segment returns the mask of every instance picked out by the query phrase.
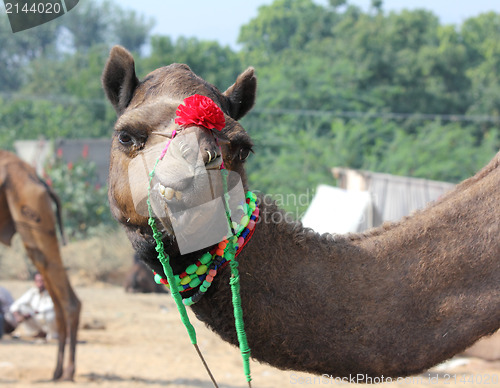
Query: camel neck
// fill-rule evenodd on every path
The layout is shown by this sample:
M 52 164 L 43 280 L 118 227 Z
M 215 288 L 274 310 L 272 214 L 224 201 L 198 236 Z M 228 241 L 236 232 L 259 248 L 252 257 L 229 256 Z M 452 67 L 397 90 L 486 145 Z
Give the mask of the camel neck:
M 278 214 L 284 214 L 273 205 L 260 204 L 261 218 L 253 238 L 239 256 L 242 306 L 249 344 L 254 358 L 283 368 L 338 376 L 359 373 L 375 376 L 397 376 L 417 373 L 454 355 L 484 335 L 493 332 L 500 324 L 500 290 L 500 270 L 498 238 L 499 226 L 495 214 L 477 204 L 486 196 L 490 202 L 500 201 L 499 194 L 492 189 L 498 185 L 498 179 L 487 194 L 484 189 L 465 186 L 448 195 L 441 201 L 397 224 L 387 225 L 361 235 L 321 236 L 299 224 L 280 220 Z M 236 344 L 228 280 L 228 270 L 222 272 L 210 293 L 192 308 L 196 315 L 227 341 Z M 469 190 L 469 195 L 465 199 L 462 190 Z M 478 246 L 478 235 L 484 242 Z

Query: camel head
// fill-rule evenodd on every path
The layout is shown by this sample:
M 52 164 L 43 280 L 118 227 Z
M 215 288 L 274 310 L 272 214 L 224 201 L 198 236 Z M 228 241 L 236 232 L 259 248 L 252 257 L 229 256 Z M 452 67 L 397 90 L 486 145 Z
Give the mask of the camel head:
M 140 240 L 151 240 L 151 232 L 148 222 L 148 187 L 151 207 L 163 238 L 164 244 L 169 254 L 183 253 L 180 247 L 182 240 L 203 240 L 203 235 L 215 230 L 220 207 L 214 205 L 214 199 L 223 197 L 224 189 L 221 164 L 227 172 L 227 190 L 240 190 L 244 194 L 247 185 L 244 169 L 244 161 L 253 147 L 250 137 L 238 122 L 253 106 L 256 92 L 256 79 L 253 68 L 249 68 L 236 78 L 236 82 L 223 93 L 193 73 L 186 64 L 174 64 L 154 70 L 141 81 L 137 78 L 132 55 L 123 47 L 115 46 L 111 51 L 102 76 L 103 87 L 118 116 L 112 139 L 109 180 L 109 198 L 111 210 L 115 218 L 124 225 L 133 244 L 140 245 Z M 182 127 L 175 123 L 177 109 L 186 98 L 196 94 L 208 97 L 223 111 L 225 127 L 219 131 L 195 125 Z M 154 175 L 150 181 L 150 173 L 154 168 Z

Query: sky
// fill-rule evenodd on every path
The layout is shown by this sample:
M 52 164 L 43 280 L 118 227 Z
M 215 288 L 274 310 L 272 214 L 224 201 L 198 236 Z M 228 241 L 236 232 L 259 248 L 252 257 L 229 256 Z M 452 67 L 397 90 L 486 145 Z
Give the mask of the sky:
M 169 36 L 175 39 L 180 36 L 195 37 L 201 40 L 214 40 L 223 45 L 228 45 L 236 49 L 240 27 L 256 17 L 259 6 L 271 4 L 273 0 L 150 0 L 119 0 L 120 5 L 127 9 L 133 9 L 157 21 L 152 33 Z M 492 0 L 384 0 L 383 10 L 388 11 L 406 9 L 424 8 L 434 12 L 444 24 L 460 24 L 463 20 L 487 11 L 494 11 L 500 14 L 500 1 Z M 355 4 L 365 9 L 369 7 L 371 0 L 347 0 L 351 4 Z M 315 0 L 320 4 L 327 4 L 328 0 Z

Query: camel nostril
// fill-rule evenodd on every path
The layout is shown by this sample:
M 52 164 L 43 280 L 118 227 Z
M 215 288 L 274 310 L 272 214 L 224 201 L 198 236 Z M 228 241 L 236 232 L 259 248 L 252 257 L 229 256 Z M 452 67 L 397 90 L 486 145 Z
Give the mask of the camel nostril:
M 180 149 L 181 155 L 185 158 L 186 158 L 190 150 L 191 150 L 189 146 L 184 142 L 180 142 L 179 145 L 180 143 L 179 151 Z

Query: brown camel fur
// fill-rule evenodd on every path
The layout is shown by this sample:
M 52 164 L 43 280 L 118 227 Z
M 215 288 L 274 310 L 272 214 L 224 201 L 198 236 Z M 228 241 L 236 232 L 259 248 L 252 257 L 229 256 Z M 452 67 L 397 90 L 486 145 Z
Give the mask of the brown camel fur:
M 155 283 L 154 279 L 151 275 L 151 270 L 141 261 L 134 254 L 134 262 L 132 266 L 128 272 L 125 278 L 124 287 L 126 292 L 135 293 L 167 293 L 166 289 L 163 285 Z
M 53 301 L 57 320 L 58 342 L 57 363 L 52 379 L 72 380 L 75 372 L 75 352 L 81 304 L 71 286 L 62 262 L 56 232 L 56 218 L 52 209 L 52 200 L 57 204 L 57 219 L 62 233 L 59 200 L 57 196 L 36 174 L 35 170 L 12 153 L 0 149 L 0 241 L 9 247 L 13 236 L 17 231 L 20 235 L 29 257 L 44 279 L 45 285 Z M 67 367 L 63 370 L 64 352 L 67 338 L 69 338 L 69 354 Z
M 281 211 L 266 197 L 260 197 L 261 218 L 253 237 L 238 257 L 245 326 L 253 358 L 280 368 L 339 376 L 361 373 L 371 376 L 401 376 L 420 372 L 462 351 L 481 337 L 492 333 L 500 327 L 500 152 L 485 168 L 426 209 L 396 223 L 388 224 L 363 234 L 339 236 L 318 234 L 296 222 L 288 222 Z M 255 100 L 256 80 L 252 67 L 241 74 L 233 85 L 223 93 L 197 76 L 185 65 L 175 64 L 157 69 L 140 82 L 136 76 L 133 58 L 124 48 L 114 47 L 111 52 L 102 77 L 105 92 L 118 113 L 112 144 L 109 196 L 113 214 L 124 227 L 138 255 L 152 268 L 162 274 L 145 214 L 134 206 L 132 190 L 147 190 L 133 161 L 150 153 L 159 156 L 154 147 L 167 141 L 164 136 L 179 128 L 173 121 L 176 108 L 186 97 L 196 93 L 211 97 L 225 113 L 226 125 L 223 132 L 228 141 L 221 147 L 226 168 L 240 174 L 247 189 L 243 162 L 252 146 L 250 137 L 237 121 L 251 109 Z M 192 309 L 196 315 L 225 340 L 237 344 L 229 284 L 229 271 L 227 267 L 213 279 L 212 287 Z M 167 217 L 156 214 L 163 227 L 163 241 L 175 273 L 179 273 L 201 256 L 207 249 L 181 256 Z M 182 201 L 191 201 L 197 194 L 195 185 L 179 184 L 184 166 L 180 160 L 176 168 L 165 169 L 158 165 L 157 176 L 161 183 L 182 195 Z M 217 150 L 214 137 L 203 128 L 191 127 L 180 131 L 178 137 L 196 134 L 205 163 L 210 162 L 206 152 Z M 156 197 L 157 209 L 168 205 Z M 209 221 L 201 215 L 196 222 L 201 223 Z

